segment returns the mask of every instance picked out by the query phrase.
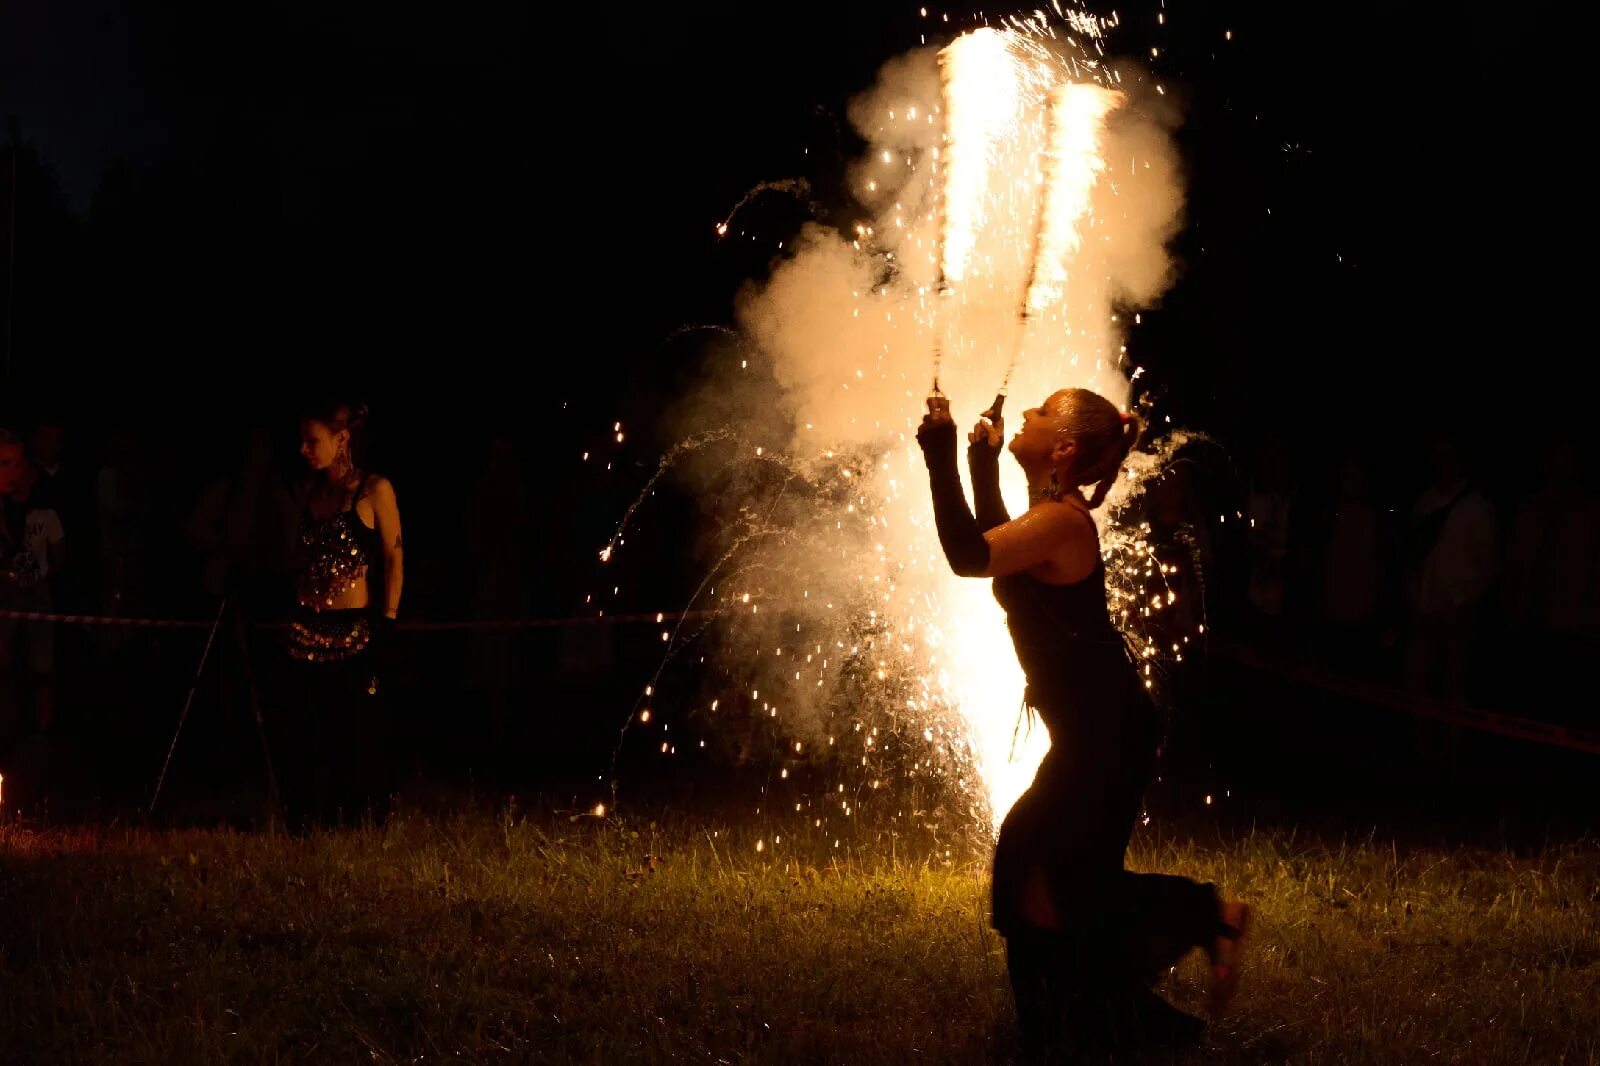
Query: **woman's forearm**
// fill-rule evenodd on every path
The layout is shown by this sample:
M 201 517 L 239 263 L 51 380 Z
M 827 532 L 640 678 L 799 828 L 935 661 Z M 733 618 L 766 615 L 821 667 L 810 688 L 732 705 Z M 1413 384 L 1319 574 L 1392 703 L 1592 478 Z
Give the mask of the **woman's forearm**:
M 385 570 L 384 609 L 385 617 L 396 618 L 400 603 L 404 579 L 403 556 L 396 551 L 386 562 Z
M 969 449 L 969 471 L 973 487 L 976 521 L 980 531 L 985 532 L 1011 521 L 1001 493 L 999 474 L 999 458 L 997 452 Z
M 925 460 L 928 467 L 936 527 L 942 549 L 951 568 L 958 576 L 981 576 L 986 572 L 990 558 L 989 547 L 971 510 L 960 482 L 952 433 L 946 448 L 944 441 L 930 442 L 931 446 L 925 445 Z

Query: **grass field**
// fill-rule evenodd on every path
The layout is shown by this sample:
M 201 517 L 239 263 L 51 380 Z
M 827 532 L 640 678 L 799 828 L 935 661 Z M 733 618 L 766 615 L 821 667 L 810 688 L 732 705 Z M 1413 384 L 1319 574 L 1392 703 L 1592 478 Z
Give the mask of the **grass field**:
M 230 831 L 0 830 L 0 1060 L 43 1063 L 336 1062 L 1005 1062 L 1015 1042 L 1001 943 L 988 929 L 982 852 L 908 856 L 878 844 L 791 854 L 750 832 L 678 818 L 670 823 L 478 814 L 438 820 L 399 818 L 385 827 L 295 839 Z M 1600 848 L 1573 843 L 1530 855 L 1478 850 L 1405 850 L 1378 839 L 1347 843 L 1253 834 L 1206 843 L 1136 839 L 1132 865 L 1199 876 L 1255 903 L 1262 921 L 1238 1008 L 1185 1063 L 1600 1063 Z M 1203 968 L 1194 959 L 1169 978 L 1167 992 L 1183 1006 L 1197 1005 Z

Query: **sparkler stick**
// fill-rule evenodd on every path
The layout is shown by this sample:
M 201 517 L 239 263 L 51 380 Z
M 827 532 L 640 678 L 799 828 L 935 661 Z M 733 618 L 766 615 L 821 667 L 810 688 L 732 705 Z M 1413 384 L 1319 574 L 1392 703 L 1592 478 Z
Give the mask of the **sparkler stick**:
M 1032 303 L 1030 296 L 1035 289 L 1047 212 L 1046 207 L 1042 206 L 1038 214 L 1030 249 L 1028 272 L 1018 313 L 1019 325 L 1017 340 L 1011 351 L 996 400 L 997 411 L 1005 398 L 1021 352 L 1026 343 L 1031 316 Z M 1049 170 L 1047 166 L 1046 183 L 1048 188 Z M 1054 124 L 1054 114 L 1052 108 L 1052 127 Z

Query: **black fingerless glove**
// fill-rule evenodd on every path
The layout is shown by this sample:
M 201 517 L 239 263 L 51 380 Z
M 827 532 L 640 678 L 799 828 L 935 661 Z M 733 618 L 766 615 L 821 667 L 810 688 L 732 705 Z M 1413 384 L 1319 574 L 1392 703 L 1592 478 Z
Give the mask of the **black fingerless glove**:
M 968 450 L 968 466 L 973 495 L 975 516 L 980 531 L 985 532 L 1008 521 L 1010 517 L 1005 507 L 1000 488 L 999 454 L 997 449 L 978 443 L 972 443 Z
M 937 424 L 929 424 L 925 423 L 918 428 L 916 436 L 923 452 L 925 463 L 931 472 L 936 468 L 942 469 L 947 465 L 954 470 L 956 458 L 957 432 L 954 422 L 942 422 Z

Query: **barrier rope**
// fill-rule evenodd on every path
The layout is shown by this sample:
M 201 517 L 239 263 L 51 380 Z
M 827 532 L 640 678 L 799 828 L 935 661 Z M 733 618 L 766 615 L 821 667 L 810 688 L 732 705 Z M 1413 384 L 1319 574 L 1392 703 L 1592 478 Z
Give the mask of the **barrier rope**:
M 1373 706 L 1554 747 L 1600 755 L 1600 731 L 1583 729 L 1432 699 L 1290 660 L 1269 656 L 1238 643 L 1211 639 L 1209 651 L 1258 672 L 1268 673 Z M 500 631 L 551 629 L 610 624 L 664 623 L 733 613 L 737 608 L 706 610 L 522 619 L 402 622 L 395 627 L 405 632 Z M 209 630 L 213 623 L 202 620 L 91 615 L 0 610 L 0 620 L 181 630 Z M 260 629 L 283 629 L 287 623 L 255 624 Z

